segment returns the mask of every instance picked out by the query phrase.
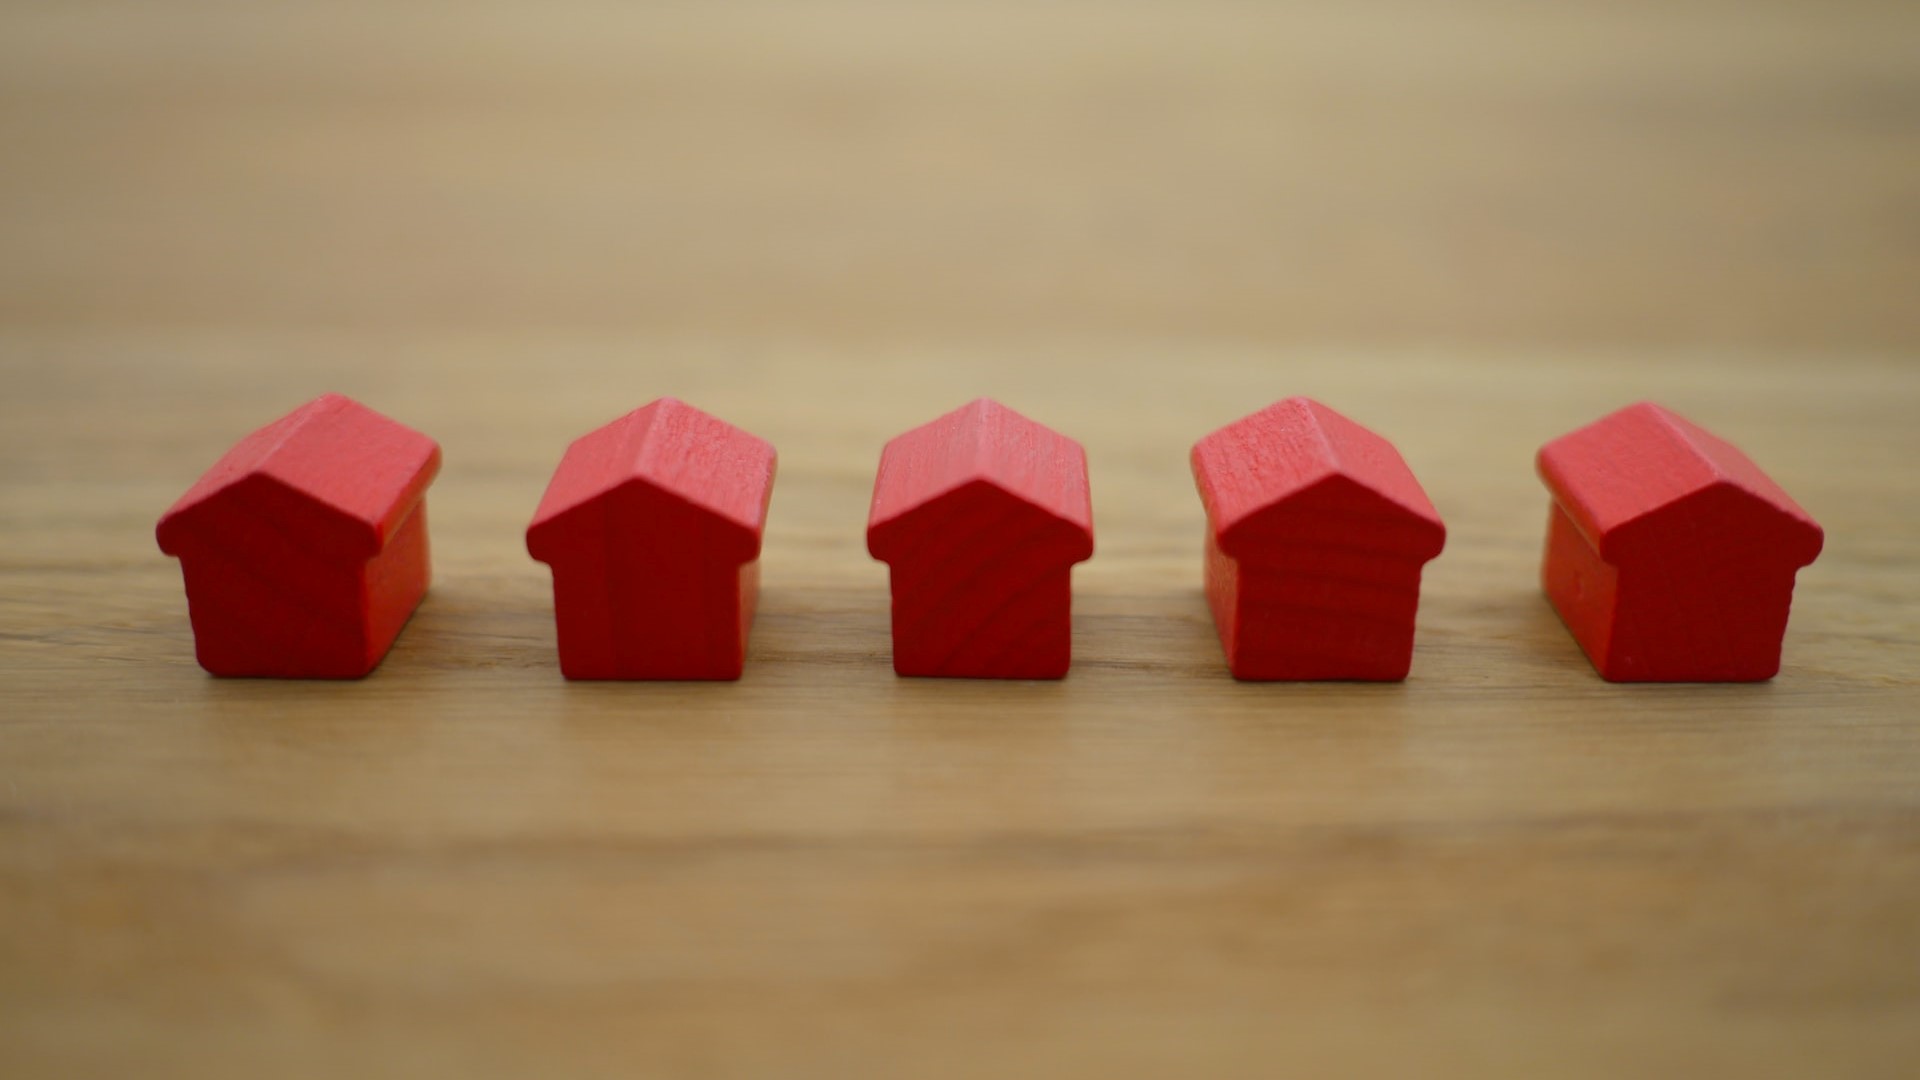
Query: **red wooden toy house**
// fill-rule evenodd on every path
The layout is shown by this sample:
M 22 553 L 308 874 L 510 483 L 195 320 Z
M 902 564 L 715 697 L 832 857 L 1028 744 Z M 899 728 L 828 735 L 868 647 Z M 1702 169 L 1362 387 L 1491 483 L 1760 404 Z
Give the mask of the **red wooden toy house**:
M 440 450 L 432 440 L 339 395 L 325 395 L 244 439 L 203 476 L 160 520 L 156 534 L 162 552 L 181 558 L 199 662 L 214 675 L 301 678 L 358 678 L 375 669 L 428 589 L 430 570 L 424 493 L 440 468 Z
M 662 398 L 574 441 L 557 469 L 525 537 L 532 557 L 552 567 L 560 665 L 570 679 L 648 679 L 731 680 L 741 676 L 760 581 L 758 560 L 776 467 L 776 452 L 769 443 L 673 398 Z
M 1400 680 L 1409 673 L 1422 567 L 1444 548 L 1445 526 L 1418 482 L 1391 443 L 1332 410 L 1306 398 L 1292 397 L 1203 437 L 1192 449 L 1191 464 L 1208 520 L 1205 553 L 1206 591 L 1229 666 L 1235 677 L 1248 680 Z
M 883 450 L 866 532 L 870 554 L 890 565 L 894 667 L 900 675 L 1040 679 L 1063 678 L 1071 661 L 1071 566 L 1092 557 L 1093 533 L 1086 457 L 1078 443 L 991 400 L 981 399 L 893 439 Z
M 1823 547 L 1823 530 L 1740 450 L 1661 406 L 1641 402 L 1546 444 L 1538 454 L 1538 470 L 1553 494 L 1543 574 L 1545 592 L 1601 676 L 1612 681 L 1759 681 L 1777 674 L 1797 569 L 1812 563 Z

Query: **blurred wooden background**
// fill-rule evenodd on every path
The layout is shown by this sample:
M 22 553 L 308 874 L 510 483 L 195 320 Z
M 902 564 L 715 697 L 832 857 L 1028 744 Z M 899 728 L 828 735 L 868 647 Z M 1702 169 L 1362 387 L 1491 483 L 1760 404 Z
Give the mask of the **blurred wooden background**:
M 1698 1075 L 1909 1076 L 1920 1042 L 1920 9 L 1909 3 L 1046 4 L 128 3 L 0 2 L 0 1074 L 10 1077 Z M 1828 552 L 1802 576 L 1782 677 L 1762 687 L 1614 687 L 1597 681 L 1533 584 L 1546 505 L 1530 453 L 1551 436 L 1636 398 L 1661 399 L 1744 446 L 1829 528 Z M 433 493 L 437 587 L 382 671 L 360 685 L 214 682 L 194 668 L 178 576 L 150 536 L 159 512 L 239 435 L 326 389 L 347 392 L 443 441 L 448 465 Z M 1200 517 L 1184 454 L 1210 428 L 1293 392 L 1312 394 L 1396 439 L 1450 524 L 1449 551 L 1429 569 L 1414 676 L 1403 686 L 1242 686 L 1226 678 L 1198 590 Z M 568 438 L 666 392 L 770 437 L 782 450 L 749 674 L 738 686 L 568 686 L 556 675 L 547 584 L 519 536 Z M 1076 575 L 1076 672 L 1058 686 L 897 681 L 887 668 L 885 575 L 860 540 L 871 472 L 884 438 L 984 392 L 1086 442 L 1100 550 Z

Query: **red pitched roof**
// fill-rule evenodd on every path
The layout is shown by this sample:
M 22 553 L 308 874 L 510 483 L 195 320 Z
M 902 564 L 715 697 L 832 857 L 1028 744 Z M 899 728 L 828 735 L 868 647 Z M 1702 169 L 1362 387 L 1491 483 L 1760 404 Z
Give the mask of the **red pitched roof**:
M 1570 519 L 1607 562 L 1632 555 L 1636 545 L 1664 529 L 1700 531 L 1709 517 L 1733 512 L 1743 516 L 1746 528 L 1766 528 L 1777 534 L 1777 549 L 1798 566 L 1810 564 L 1822 548 L 1823 532 L 1810 516 L 1739 449 L 1663 407 L 1643 402 L 1620 410 L 1545 445 L 1538 453 L 1537 469 Z
M 776 451 L 770 443 L 672 397 L 658 400 L 579 438 L 570 446 L 547 489 L 527 534 L 530 551 L 540 559 L 550 536 L 573 527 L 581 511 L 628 484 L 637 483 L 675 497 L 712 515 L 737 541 L 737 554 L 746 561 L 758 556 L 776 465 Z
M 1086 457 L 1080 444 L 990 399 L 981 398 L 889 441 L 883 450 L 869 515 L 868 546 L 874 556 L 885 559 L 893 527 L 923 508 L 967 486 L 984 483 L 1027 504 L 1085 538 L 1083 559 L 1091 555 L 1092 514 Z
M 201 512 L 217 501 L 240 500 L 248 513 L 322 554 L 363 560 L 379 553 L 413 509 L 437 473 L 442 459 L 435 441 L 340 394 L 326 394 L 245 438 L 216 463 L 161 519 L 156 533 L 163 552 L 176 556 L 197 528 Z
M 1413 556 L 1435 557 L 1444 546 L 1445 530 L 1438 513 L 1396 449 L 1385 439 L 1308 397 L 1288 398 L 1215 431 L 1194 444 L 1190 460 L 1206 513 L 1224 551 L 1235 555 L 1240 537 L 1277 519 L 1316 513 L 1337 503 L 1349 514 L 1356 500 L 1372 503 L 1396 521 L 1375 533 L 1397 539 Z

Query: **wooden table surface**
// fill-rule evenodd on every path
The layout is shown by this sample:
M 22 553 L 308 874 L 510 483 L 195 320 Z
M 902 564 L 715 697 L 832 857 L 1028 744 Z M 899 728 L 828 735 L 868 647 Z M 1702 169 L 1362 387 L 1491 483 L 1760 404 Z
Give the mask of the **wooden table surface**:
M 1354 4 L 765 5 L 17 3 L 0 4 L 0 1076 L 36 1077 L 637 1077 L 1912 1076 L 1920 1048 L 1920 9 L 1909 3 L 1440 5 Z M 434 590 L 381 671 L 360 684 L 215 681 L 195 667 L 178 571 L 151 538 L 160 511 L 239 435 L 325 390 L 345 391 L 441 440 Z M 1530 465 L 1540 442 L 1638 398 L 1660 399 L 1742 445 L 1827 527 L 1827 552 L 1801 576 L 1781 676 L 1765 686 L 1617 686 L 1600 683 L 1536 590 L 1546 497 Z M 1449 549 L 1428 571 L 1413 676 L 1403 685 L 1238 685 L 1227 677 L 1199 591 L 1200 513 L 1185 461 L 1194 438 L 1279 396 L 1309 393 L 1396 439 L 1449 523 Z M 556 672 L 549 588 L 520 534 L 570 437 L 668 392 L 765 435 L 781 449 L 748 673 L 738 685 L 565 685 Z M 897 680 L 888 668 L 886 573 L 862 548 L 872 469 L 886 437 L 983 393 L 1082 439 L 1090 454 L 1099 551 L 1076 575 L 1076 669 L 1059 685 Z

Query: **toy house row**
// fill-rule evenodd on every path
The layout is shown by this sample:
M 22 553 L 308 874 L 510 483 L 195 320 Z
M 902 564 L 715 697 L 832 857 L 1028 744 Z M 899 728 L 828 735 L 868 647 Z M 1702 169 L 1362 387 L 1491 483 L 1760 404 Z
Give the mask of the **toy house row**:
M 1776 674 L 1796 571 L 1820 553 L 1821 528 L 1740 450 L 1660 406 L 1639 403 L 1547 444 L 1537 463 L 1552 496 L 1542 577 L 1545 593 L 1601 676 L 1612 681 L 1754 681 Z M 181 559 L 199 662 L 215 675 L 314 678 L 364 677 L 378 665 L 429 587 L 425 494 L 441 463 L 434 441 L 349 399 L 329 394 L 245 438 L 160 520 L 159 547 Z M 1206 594 L 1230 672 L 1245 680 L 1401 680 L 1409 673 L 1423 567 L 1445 546 L 1444 522 L 1392 443 L 1322 404 L 1292 397 L 1204 436 L 1190 452 L 1207 527 L 1202 549 Z M 551 567 L 560 669 L 573 679 L 736 679 L 742 674 L 758 591 L 758 563 L 777 460 L 770 443 L 670 397 L 652 403 L 576 440 L 565 452 L 525 536 L 530 556 Z M 881 453 L 867 528 L 868 551 L 891 571 L 893 666 L 903 676 L 1059 679 L 1071 666 L 1071 568 L 1094 553 L 1087 457 L 1078 442 L 984 398 L 894 438 Z

